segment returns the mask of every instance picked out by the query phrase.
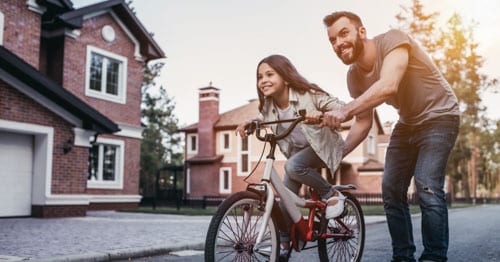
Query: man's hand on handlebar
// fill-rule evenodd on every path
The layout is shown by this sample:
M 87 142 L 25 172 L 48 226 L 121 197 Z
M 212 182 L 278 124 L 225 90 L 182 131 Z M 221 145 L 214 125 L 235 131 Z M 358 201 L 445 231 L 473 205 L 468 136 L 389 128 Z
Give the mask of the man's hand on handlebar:
M 340 110 L 334 110 L 326 112 L 325 112 L 323 116 L 323 120 L 320 124 L 320 127 L 327 126 L 331 128 L 337 129 L 341 129 L 341 124 L 347 120 L 346 115 Z
M 323 113 L 319 111 L 313 110 L 314 111 L 310 111 L 306 112 L 305 118 L 304 120 L 304 124 L 320 124 L 322 121 Z

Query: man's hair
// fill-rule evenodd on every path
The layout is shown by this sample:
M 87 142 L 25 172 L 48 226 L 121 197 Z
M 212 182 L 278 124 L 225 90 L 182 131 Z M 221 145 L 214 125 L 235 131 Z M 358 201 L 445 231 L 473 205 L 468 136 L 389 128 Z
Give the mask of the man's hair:
M 356 27 L 360 27 L 364 25 L 363 24 L 359 16 L 351 12 L 345 11 L 337 11 L 339 12 L 334 12 L 324 17 L 323 22 L 328 28 L 330 26 L 342 17 L 345 17 L 355 24 Z

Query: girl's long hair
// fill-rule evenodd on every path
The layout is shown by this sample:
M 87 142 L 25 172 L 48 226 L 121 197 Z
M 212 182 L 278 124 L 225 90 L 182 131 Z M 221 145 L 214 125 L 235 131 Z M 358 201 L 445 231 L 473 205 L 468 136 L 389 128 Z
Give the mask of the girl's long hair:
M 315 84 L 309 82 L 302 76 L 298 72 L 292 63 L 285 56 L 279 55 L 271 55 L 259 61 L 257 68 L 257 89 L 259 101 L 259 111 L 261 112 L 263 108 L 264 104 L 265 97 L 263 93 L 259 90 L 258 85 L 258 70 L 259 66 L 263 63 L 267 64 L 276 71 L 278 75 L 279 75 L 288 83 L 290 88 L 302 94 L 312 89 L 320 92 L 327 93 Z

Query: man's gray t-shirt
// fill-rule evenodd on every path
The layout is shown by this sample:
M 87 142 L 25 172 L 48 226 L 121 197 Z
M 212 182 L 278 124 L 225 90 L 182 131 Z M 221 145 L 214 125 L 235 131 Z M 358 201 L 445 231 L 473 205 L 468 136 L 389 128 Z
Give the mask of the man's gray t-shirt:
M 447 82 L 429 57 L 415 41 L 406 34 L 398 30 L 391 30 L 386 33 L 379 35 L 374 38 L 376 49 L 376 60 L 372 68 L 371 72 L 364 71 L 355 64 L 351 66 L 347 75 L 347 79 L 348 87 L 352 97 L 356 97 L 361 95 L 360 90 L 365 90 L 380 78 L 380 73 L 385 56 L 397 47 L 407 47 L 409 54 L 409 59 L 407 68 L 398 88 L 397 94 L 390 98 L 386 103 L 395 107 L 398 111 L 400 117 L 399 121 L 405 124 L 412 125 L 418 125 L 425 121 L 439 116 L 448 115 L 460 115 L 457 99 Z

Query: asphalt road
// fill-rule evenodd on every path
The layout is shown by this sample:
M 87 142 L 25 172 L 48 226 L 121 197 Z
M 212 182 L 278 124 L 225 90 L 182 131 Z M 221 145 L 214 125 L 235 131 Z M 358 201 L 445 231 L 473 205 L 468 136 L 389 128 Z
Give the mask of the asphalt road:
M 450 245 L 447 259 L 451 262 L 467 262 L 471 261 L 482 262 L 489 262 L 500 261 L 500 205 L 483 205 L 468 208 L 452 209 L 449 212 L 450 236 Z M 391 255 L 390 237 L 388 231 L 386 223 L 384 222 L 365 226 L 367 237 L 365 241 L 365 247 L 362 262 L 371 262 L 390 261 Z M 134 259 L 131 261 L 175 261 L 180 262 L 203 261 L 203 255 L 202 251 L 186 251 L 162 256 Z M 421 242 L 420 227 L 420 216 L 413 216 L 414 238 L 417 246 L 416 259 L 419 256 L 423 249 Z M 310 257 L 302 256 L 306 258 L 293 261 L 310 261 Z

